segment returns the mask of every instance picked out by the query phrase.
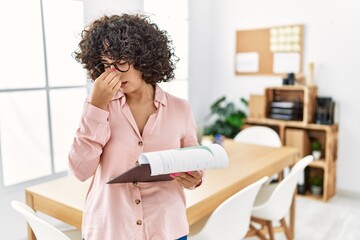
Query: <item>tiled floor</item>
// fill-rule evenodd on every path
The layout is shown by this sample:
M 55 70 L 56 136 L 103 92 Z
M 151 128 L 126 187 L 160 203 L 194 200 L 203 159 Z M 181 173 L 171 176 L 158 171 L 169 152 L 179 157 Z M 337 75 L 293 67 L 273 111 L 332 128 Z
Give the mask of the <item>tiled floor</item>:
M 323 204 L 323 202 L 300 197 L 297 198 L 296 213 L 295 240 L 360 240 L 360 198 L 340 195 L 339 194 Z M 283 233 L 279 233 L 274 237 L 278 240 L 285 240 L 286 238 Z M 259 238 L 250 237 L 245 240 L 254 240 Z

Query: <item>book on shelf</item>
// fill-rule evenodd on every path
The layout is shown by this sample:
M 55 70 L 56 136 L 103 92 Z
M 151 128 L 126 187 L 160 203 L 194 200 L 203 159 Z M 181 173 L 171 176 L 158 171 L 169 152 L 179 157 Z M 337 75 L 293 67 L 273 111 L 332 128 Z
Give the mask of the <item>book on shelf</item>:
M 183 148 L 141 153 L 138 159 L 139 165 L 133 168 L 132 168 L 107 182 L 109 184 L 119 183 L 138 182 L 167 181 L 174 179 L 169 175 L 172 173 L 221 168 L 226 168 L 229 164 L 229 160 L 225 150 L 220 144 L 213 144 L 205 146 L 198 146 Z

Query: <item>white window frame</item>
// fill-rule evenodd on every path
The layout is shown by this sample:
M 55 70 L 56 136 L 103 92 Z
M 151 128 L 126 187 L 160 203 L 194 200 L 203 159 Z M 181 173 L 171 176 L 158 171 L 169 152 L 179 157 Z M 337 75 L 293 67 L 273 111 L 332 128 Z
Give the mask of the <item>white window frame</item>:
M 42 90 L 46 92 L 46 102 L 48 115 L 47 118 L 49 129 L 48 128 L 49 134 L 50 158 L 51 160 L 51 174 L 46 176 L 30 180 L 25 181 L 11 185 L 5 186 L 4 182 L 2 150 L 1 151 L 1 143 L 0 145 L 0 196 L 15 192 L 20 191 L 29 186 L 53 179 L 63 176 L 65 176 L 69 173 L 67 171 L 59 172 L 58 173 L 55 171 L 54 150 L 53 140 L 51 112 L 50 95 L 50 90 L 63 89 L 83 89 L 89 91 L 88 84 L 85 76 L 83 85 L 78 85 L 50 86 L 49 81 L 48 74 L 46 41 L 45 37 L 44 16 L 43 4 L 42 0 L 40 0 L 41 24 L 42 33 L 43 39 L 44 62 L 45 76 L 45 87 L 35 87 L 13 88 L 6 88 L 0 89 L 0 94 L 4 93 L 19 92 L 35 91 Z M 78 68 L 81 68 L 80 64 Z

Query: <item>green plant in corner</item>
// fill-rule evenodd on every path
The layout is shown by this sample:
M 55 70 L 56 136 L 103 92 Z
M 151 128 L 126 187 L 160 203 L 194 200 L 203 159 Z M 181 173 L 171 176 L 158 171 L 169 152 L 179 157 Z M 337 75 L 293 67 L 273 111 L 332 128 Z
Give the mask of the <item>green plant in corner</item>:
M 224 96 L 215 101 L 210 108 L 210 112 L 207 118 L 215 118 L 215 120 L 210 124 L 204 127 L 204 135 L 211 135 L 220 134 L 224 136 L 229 138 L 233 138 L 240 130 L 244 123 L 244 119 L 246 118 L 246 113 L 242 110 L 236 107 L 234 103 L 226 101 L 226 97 Z M 248 105 L 248 101 L 241 97 L 239 101 L 247 107 Z

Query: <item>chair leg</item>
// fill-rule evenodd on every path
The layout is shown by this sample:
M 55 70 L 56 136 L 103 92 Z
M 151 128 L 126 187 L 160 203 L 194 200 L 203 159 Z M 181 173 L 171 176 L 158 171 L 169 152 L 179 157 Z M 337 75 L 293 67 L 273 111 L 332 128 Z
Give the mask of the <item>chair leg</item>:
M 267 221 L 267 225 L 270 238 L 270 240 L 274 240 L 274 233 L 272 225 L 272 222 L 271 221 Z
M 257 236 L 262 240 L 269 240 L 265 237 L 266 236 L 262 234 L 261 229 L 259 230 L 254 226 L 250 223 L 250 229 L 254 231 L 255 235 Z
M 289 230 L 286 223 L 285 218 L 282 218 L 280 221 L 281 224 L 284 229 L 285 233 L 286 236 L 288 240 L 292 240 L 290 234 Z

